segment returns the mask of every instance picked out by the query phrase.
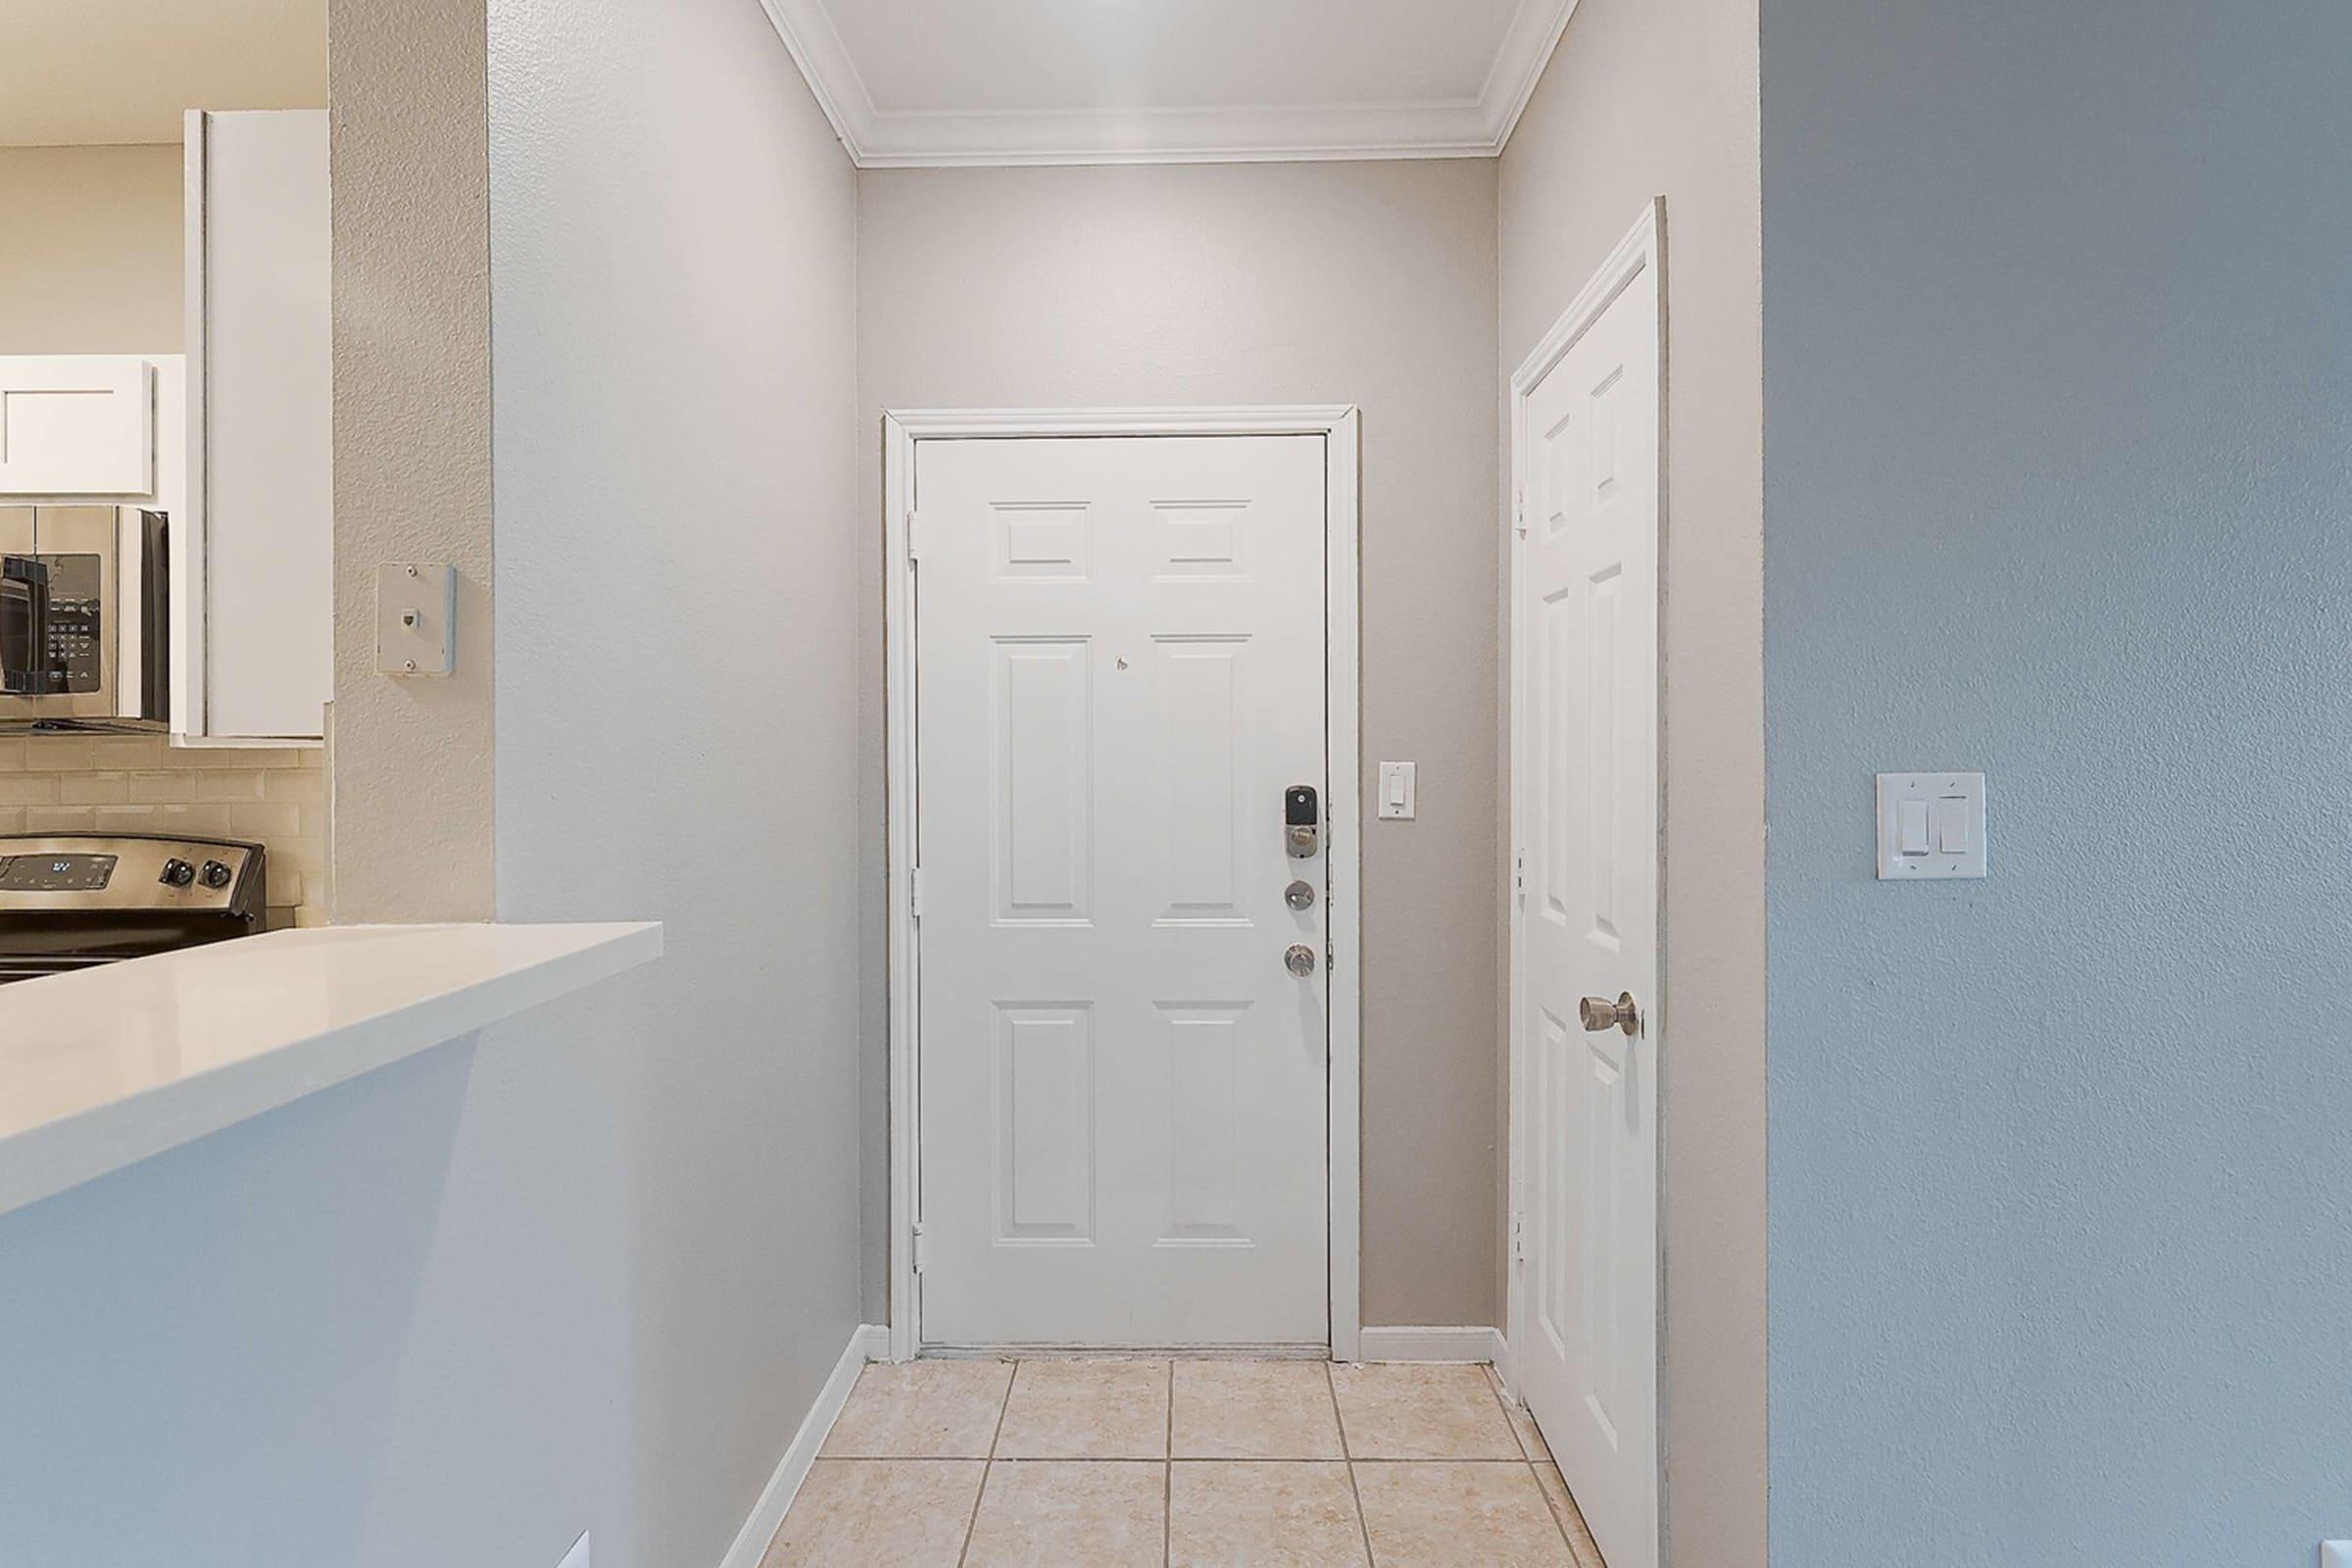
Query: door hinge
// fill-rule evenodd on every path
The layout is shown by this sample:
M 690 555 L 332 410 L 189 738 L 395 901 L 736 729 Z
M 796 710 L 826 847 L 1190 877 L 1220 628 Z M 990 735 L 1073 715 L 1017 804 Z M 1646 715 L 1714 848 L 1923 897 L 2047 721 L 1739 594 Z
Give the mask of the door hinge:
M 925 1226 L 919 1220 L 911 1226 L 912 1248 L 912 1269 L 919 1274 L 925 1271 L 927 1264 L 927 1242 Z
M 1526 514 L 1526 494 L 1524 488 L 1514 490 L 1514 527 L 1516 535 L 1521 538 L 1525 538 L 1527 534 Z
M 911 511 L 906 514 L 907 558 L 910 564 L 919 560 L 921 535 L 918 513 Z
M 918 919 L 922 917 L 924 905 L 924 881 L 921 867 L 917 865 L 910 870 L 910 903 L 912 916 Z
M 1526 1249 L 1522 1214 L 1514 1210 L 1510 1217 L 1509 1226 L 1510 1257 L 1514 1263 L 1524 1263 L 1526 1259 Z
M 1522 849 L 1514 852 L 1514 892 L 1516 897 L 1524 899 L 1526 888 L 1525 863 L 1526 852 Z

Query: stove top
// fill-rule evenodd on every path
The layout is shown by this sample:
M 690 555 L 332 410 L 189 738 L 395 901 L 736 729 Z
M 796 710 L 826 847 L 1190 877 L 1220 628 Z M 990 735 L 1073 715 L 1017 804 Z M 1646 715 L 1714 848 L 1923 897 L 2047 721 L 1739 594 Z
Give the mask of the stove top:
M 136 835 L 52 834 L 0 837 L 0 984 L 248 935 L 263 930 L 266 906 L 266 857 L 263 847 L 245 842 Z

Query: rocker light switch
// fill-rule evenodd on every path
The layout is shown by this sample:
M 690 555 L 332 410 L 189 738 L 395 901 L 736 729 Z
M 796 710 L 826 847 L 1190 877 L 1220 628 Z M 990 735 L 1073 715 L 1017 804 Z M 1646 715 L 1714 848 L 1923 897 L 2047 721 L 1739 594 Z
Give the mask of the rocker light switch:
M 455 626 L 455 570 L 448 564 L 383 564 L 376 570 L 377 669 L 393 676 L 448 675 L 454 667 Z
M 1877 774 L 1878 825 L 1878 877 L 1890 880 L 1983 878 L 1986 875 L 1984 776 L 1980 773 Z
M 1378 765 L 1379 789 L 1378 817 L 1388 819 L 1413 819 L 1416 811 L 1416 783 L 1417 763 L 1382 761 Z

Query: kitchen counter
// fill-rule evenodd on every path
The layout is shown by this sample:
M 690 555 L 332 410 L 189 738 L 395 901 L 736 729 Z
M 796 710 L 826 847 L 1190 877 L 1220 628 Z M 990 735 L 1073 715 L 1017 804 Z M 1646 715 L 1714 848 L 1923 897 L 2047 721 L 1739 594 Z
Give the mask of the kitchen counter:
M 606 924 L 362 926 L 286 930 L 0 988 L 0 1214 L 20 1207 L 483 1027 L 661 956 L 663 932 L 658 922 Z

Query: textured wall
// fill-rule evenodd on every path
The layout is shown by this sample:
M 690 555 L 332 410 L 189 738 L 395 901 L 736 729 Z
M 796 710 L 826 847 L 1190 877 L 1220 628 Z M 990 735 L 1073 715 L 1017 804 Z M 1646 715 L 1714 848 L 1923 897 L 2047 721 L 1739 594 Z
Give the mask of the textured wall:
M 1362 1302 L 1367 1325 L 1496 1323 L 1496 1105 L 1494 656 L 1494 168 L 1483 161 L 865 172 L 860 177 L 860 414 L 867 713 L 864 776 L 868 1311 L 882 1309 L 887 1126 L 883 910 L 879 416 L 889 407 L 1090 407 L 1353 402 L 1363 408 L 1364 1032 Z M 1419 760 L 1418 821 L 1369 821 L 1377 759 Z
M 1501 161 L 1501 369 L 1515 371 L 1653 197 L 1665 196 L 1666 463 L 1662 640 L 1666 918 L 1662 927 L 1666 1011 L 1660 1050 L 1664 1348 L 1663 1430 L 1669 1454 L 1664 1522 L 1673 1562 L 1706 1568 L 1743 1568 L 1762 1560 L 1765 1517 L 1764 868 L 1762 685 L 1762 347 L 1755 0 L 1583 0 Z
M 0 147 L 0 207 L 11 239 L 0 247 L 0 355 L 110 353 L 177 354 L 182 346 L 182 151 L 176 144 L 156 146 Z
M 332 765 L 334 917 L 341 922 L 489 918 L 493 906 L 490 382 L 485 0 L 330 0 L 330 156 L 333 164 L 335 650 Z M 399 561 L 454 564 L 460 584 L 456 669 L 449 678 L 395 679 L 375 673 L 375 567 Z
M 1771 992 L 1772 1548 L 1786 1565 L 2306 1565 L 2322 1536 L 2352 1536 L 2343 1396 L 2352 1383 L 2352 871 L 2344 854 L 2352 632 L 2352 10 L 2333 0 L 1937 4 L 1924 0 L 1763 0 Z M 1990 798 L 1990 879 L 1899 887 L 1872 880 L 1872 772 L 1982 766 Z

